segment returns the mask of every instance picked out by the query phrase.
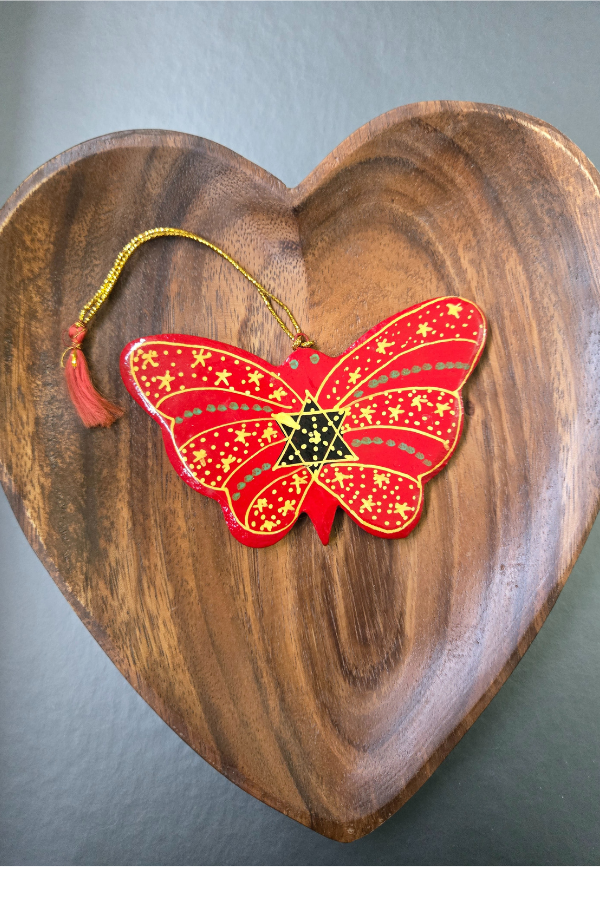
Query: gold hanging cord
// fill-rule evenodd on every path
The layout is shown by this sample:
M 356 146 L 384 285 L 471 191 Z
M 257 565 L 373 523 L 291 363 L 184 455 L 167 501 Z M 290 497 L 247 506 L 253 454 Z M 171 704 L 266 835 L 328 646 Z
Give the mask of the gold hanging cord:
M 169 236 L 188 238 L 208 247 L 228 262 L 244 276 L 256 289 L 270 312 L 292 342 L 294 349 L 311 347 L 315 344 L 302 331 L 288 306 L 264 287 L 227 253 L 203 237 L 178 228 L 166 227 L 158 227 L 139 234 L 126 244 L 118 255 L 113 266 L 99 290 L 83 308 L 79 314 L 77 325 L 85 328 L 109 296 L 125 264 L 136 249 L 144 243 L 155 238 Z M 274 308 L 273 302 L 288 316 L 293 330 L 285 323 Z

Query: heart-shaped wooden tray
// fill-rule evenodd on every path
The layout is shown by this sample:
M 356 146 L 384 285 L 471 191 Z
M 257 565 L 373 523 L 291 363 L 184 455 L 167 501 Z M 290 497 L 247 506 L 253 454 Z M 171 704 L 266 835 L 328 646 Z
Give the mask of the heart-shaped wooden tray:
M 349 842 L 372 830 L 402 805 L 435 769 L 499 689 L 540 628 L 568 575 L 598 511 L 600 454 L 599 175 L 581 152 L 551 126 L 509 109 L 461 103 L 424 103 L 395 110 L 359 129 L 294 190 L 230 151 L 200 138 L 155 130 L 100 137 L 64 153 L 35 172 L 8 201 L 0 217 L 0 473 L 12 507 L 32 546 L 81 619 L 131 684 L 175 731 L 220 772 L 264 802 L 331 838 Z M 468 425 L 450 465 L 427 486 L 424 518 L 410 538 L 389 542 L 363 532 L 338 510 L 330 545 L 324 548 L 305 515 L 286 539 L 267 549 L 251 550 L 232 539 L 217 504 L 189 490 L 167 460 L 159 428 L 128 396 L 119 377 L 119 352 L 134 337 L 165 332 L 198 334 L 236 345 L 280 364 L 290 344 L 240 275 L 216 256 L 188 241 L 158 240 L 137 251 L 96 324 L 87 347 L 97 385 L 126 406 L 127 415 L 109 430 L 82 428 L 67 398 L 59 362 L 63 333 L 100 284 L 118 251 L 134 234 L 158 225 L 182 226 L 223 247 L 287 303 L 324 353 L 336 355 L 379 320 L 429 297 L 454 294 L 476 300 L 489 320 L 488 348 L 465 390 Z

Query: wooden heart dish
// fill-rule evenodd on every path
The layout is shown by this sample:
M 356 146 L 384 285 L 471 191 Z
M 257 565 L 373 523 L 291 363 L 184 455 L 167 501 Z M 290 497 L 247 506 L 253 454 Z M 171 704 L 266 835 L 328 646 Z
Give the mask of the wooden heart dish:
M 575 562 L 598 509 L 600 457 L 599 351 L 600 198 L 598 174 L 582 153 L 553 127 L 510 109 L 462 103 L 424 103 L 395 110 L 359 129 L 294 190 L 220 145 L 178 133 L 143 131 L 109 135 L 78 146 L 41 167 L 11 196 L 0 217 L 0 473 L 11 506 L 35 551 L 81 619 L 130 683 L 178 734 L 227 778 L 285 814 L 337 841 L 351 841 L 373 830 L 403 804 L 431 774 L 502 685 L 539 630 Z M 129 397 L 118 373 L 121 348 L 140 336 L 167 332 L 199 335 L 243 348 L 279 366 L 289 353 L 289 343 L 245 280 L 221 259 L 189 241 L 157 240 L 135 251 L 88 341 L 90 366 L 100 389 L 126 406 L 126 415 L 110 429 L 84 429 L 68 401 L 59 362 L 63 333 L 102 281 L 118 251 L 133 235 L 160 224 L 185 228 L 216 242 L 289 305 L 323 354 L 338 355 L 371 327 L 400 310 L 436 296 L 457 295 L 476 301 L 490 323 L 486 350 L 464 389 L 466 426 L 455 456 L 426 488 L 424 514 L 413 534 L 402 540 L 383 540 L 362 530 L 338 509 L 329 546 L 323 546 L 306 515 L 278 544 L 253 550 L 230 535 L 218 505 L 190 489 L 171 468 L 157 424 Z

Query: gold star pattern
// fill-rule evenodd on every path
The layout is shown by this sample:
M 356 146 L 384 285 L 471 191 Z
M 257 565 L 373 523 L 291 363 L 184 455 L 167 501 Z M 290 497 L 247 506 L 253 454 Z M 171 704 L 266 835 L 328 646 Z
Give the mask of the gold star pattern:
M 235 442 L 239 442 L 246 446 L 247 446 L 247 441 L 246 439 L 250 436 L 250 432 L 247 432 L 244 424 L 241 429 L 236 431 Z
M 269 399 L 273 399 L 278 402 L 282 400 L 280 399 L 288 393 L 280 386 L 269 395 Z
M 267 520 L 261 524 L 260 529 L 262 531 L 266 530 L 270 532 L 276 527 L 274 522 L 270 521 Z
M 170 390 L 170 383 L 175 380 L 173 376 L 168 372 L 163 375 L 158 377 L 160 383 L 159 383 L 158 387 L 162 389 Z
M 293 482 L 296 489 L 296 493 L 299 494 L 301 493 L 301 486 L 306 484 L 307 480 L 307 476 L 296 472 L 293 476 Z
M 273 438 L 278 436 L 278 432 L 269 425 L 262 434 L 262 438 L 268 441 L 269 445 Z
M 200 363 L 204 369 L 206 365 L 206 361 L 213 355 L 211 353 L 202 349 L 198 350 L 192 349 L 192 354 L 195 358 L 195 362 L 191 364 L 191 369 L 195 368 Z
M 144 361 L 142 365 L 142 370 L 145 370 L 148 364 L 155 368 L 159 368 L 159 364 L 153 360 L 158 356 L 157 351 L 153 350 L 149 350 L 149 351 L 141 353 L 141 357 Z
M 443 403 L 437 403 L 436 406 L 436 411 L 437 415 L 442 416 L 444 415 L 444 412 L 451 409 L 450 405 L 446 403 L 442 404 Z
M 426 338 L 428 333 L 434 330 L 426 323 L 421 323 L 417 329 L 417 333 L 421 335 Z
M 361 416 L 365 418 L 370 426 L 372 422 L 372 417 L 374 413 L 374 409 L 369 406 L 360 409 Z
M 375 472 L 373 477 L 376 484 L 379 488 L 383 487 L 385 485 L 389 484 L 390 478 L 389 474 L 380 472 Z
M 421 407 L 423 403 L 427 403 L 427 397 L 418 395 L 413 398 L 411 403 L 411 407 L 416 407 L 420 413 L 421 411 Z M 432 404 L 427 404 L 430 405 Z
M 258 389 L 260 386 L 260 381 L 264 376 L 264 374 L 257 371 L 255 371 L 248 376 L 248 382 L 255 384 Z
M 334 478 L 333 480 L 338 482 L 343 490 L 344 484 L 344 479 L 351 479 L 352 475 L 343 473 L 336 468 Z
M 223 371 L 214 373 L 217 375 L 217 379 L 215 382 L 215 386 L 218 386 L 222 382 L 224 382 L 226 386 L 229 386 L 228 378 L 233 374 L 224 369 Z
M 449 317 L 451 315 L 458 319 L 460 318 L 460 313 L 462 310 L 462 305 L 458 304 L 447 303 L 448 313 Z
M 281 515 L 285 515 L 289 512 L 295 512 L 295 505 L 292 500 L 287 499 L 284 504 L 284 506 L 279 508 L 278 511 Z
M 231 467 L 232 463 L 236 460 L 235 456 L 230 454 L 225 458 L 222 459 L 222 466 L 224 473 L 228 473 Z
M 395 508 L 394 506 L 395 513 L 401 515 L 405 521 L 408 517 L 407 510 L 414 511 L 414 507 L 410 507 L 407 503 L 395 503 Z
M 196 463 L 199 462 L 202 467 L 206 466 L 206 462 L 207 452 L 205 449 L 201 449 L 198 451 L 194 451 L 194 458 Z
M 385 354 L 388 348 L 394 346 L 394 342 L 389 342 L 384 339 L 377 342 L 377 348 L 376 352 L 381 354 Z
M 350 373 L 348 377 L 349 379 L 349 383 L 352 385 L 356 384 L 357 382 L 360 378 L 360 367 L 358 367 L 354 372 Z
M 397 421 L 402 411 L 399 405 L 395 407 L 389 407 L 390 419 L 392 421 Z
M 368 498 L 363 498 L 361 506 L 359 512 L 363 513 L 363 512 L 367 511 L 368 512 L 372 512 L 373 505 L 374 501 L 372 496 L 370 494 Z

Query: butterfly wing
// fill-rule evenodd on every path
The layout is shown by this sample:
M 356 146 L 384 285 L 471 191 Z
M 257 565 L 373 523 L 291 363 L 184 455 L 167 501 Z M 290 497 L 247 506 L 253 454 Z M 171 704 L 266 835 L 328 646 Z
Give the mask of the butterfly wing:
M 219 342 L 182 335 L 157 335 L 132 342 L 124 348 L 121 358 L 121 373 L 127 389 L 142 408 L 160 424 L 168 456 L 175 469 L 189 486 L 221 503 L 228 526 L 236 538 L 248 546 L 260 547 L 274 543 L 290 530 L 298 517 L 310 480 L 302 466 L 290 467 L 283 472 L 273 470 L 287 439 L 273 417 L 278 413 L 295 413 L 302 407 L 302 400 L 273 366 L 249 353 Z
M 461 389 L 480 357 L 485 343 L 486 319 L 476 304 L 461 298 L 445 297 L 427 301 L 388 319 L 369 331 L 341 356 L 321 385 L 316 398 L 321 406 L 343 410 L 342 436 L 358 457 L 356 462 L 323 466 L 317 477 L 319 485 L 336 498 L 350 516 L 364 529 L 379 536 L 395 538 L 406 536 L 418 523 L 423 507 L 423 485 L 449 461 L 459 440 L 463 423 Z

